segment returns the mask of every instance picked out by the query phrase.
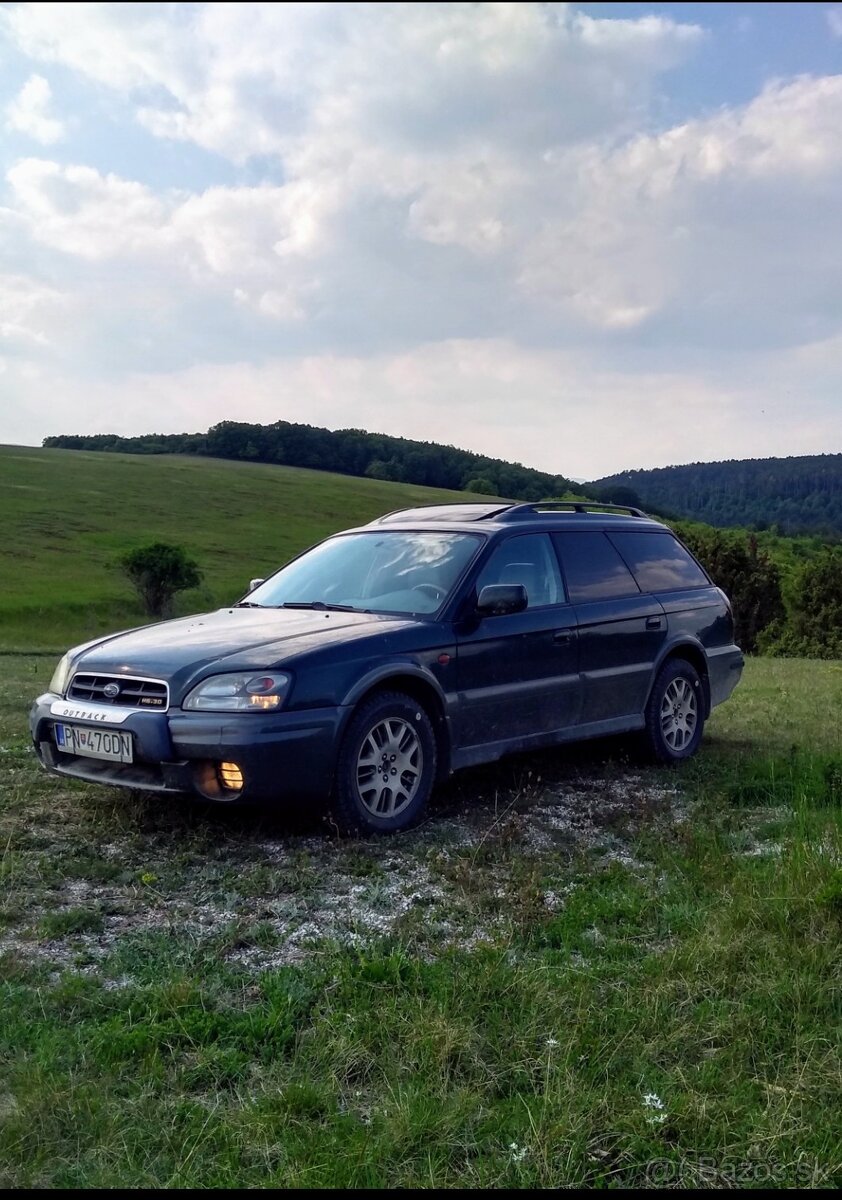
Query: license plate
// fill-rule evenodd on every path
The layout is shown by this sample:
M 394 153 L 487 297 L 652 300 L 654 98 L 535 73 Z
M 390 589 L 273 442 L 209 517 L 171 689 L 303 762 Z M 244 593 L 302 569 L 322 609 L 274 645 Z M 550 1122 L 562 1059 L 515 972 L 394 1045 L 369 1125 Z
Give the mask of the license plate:
M 130 733 L 99 728 L 92 728 L 56 723 L 55 734 L 57 748 L 67 754 L 123 763 L 133 763 L 132 737 Z

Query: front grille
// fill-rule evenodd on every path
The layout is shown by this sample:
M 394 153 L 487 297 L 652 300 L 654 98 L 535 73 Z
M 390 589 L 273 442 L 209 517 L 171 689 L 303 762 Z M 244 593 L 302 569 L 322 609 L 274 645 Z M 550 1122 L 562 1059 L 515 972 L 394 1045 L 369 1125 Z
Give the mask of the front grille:
M 164 709 L 168 707 L 168 685 L 162 681 L 158 680 L 134 677 L 90 674 L 76 674 L 73 678 L 67 695 L 67 699 L 95 702 L 99 704 L 152 709 Z M 120 690 L 114 695 L 107 694 L 106 689 L 112 692 L 115 686 Z

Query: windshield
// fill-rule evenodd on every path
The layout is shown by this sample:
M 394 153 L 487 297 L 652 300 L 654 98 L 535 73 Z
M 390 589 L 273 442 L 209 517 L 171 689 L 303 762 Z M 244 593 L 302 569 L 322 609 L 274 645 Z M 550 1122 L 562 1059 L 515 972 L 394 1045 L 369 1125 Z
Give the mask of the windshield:
M 438 610 L 479 548 L 482 539 L 477 535 L 445 532 L 379 531 L 339 536 L 320 544 L 289 564 L 247 596 L 247 603 L 270 607 L 291 606 L 339 607 L 392 613 L 429 614 Z

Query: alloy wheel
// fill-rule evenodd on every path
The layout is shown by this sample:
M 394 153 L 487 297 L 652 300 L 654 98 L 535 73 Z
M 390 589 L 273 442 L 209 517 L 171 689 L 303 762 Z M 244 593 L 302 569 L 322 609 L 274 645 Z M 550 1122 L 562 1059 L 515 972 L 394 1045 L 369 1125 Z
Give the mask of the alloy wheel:
M 664 740 L 672 751 L 679 752 L 686 748 L 692 739 L 698 723 L 698 697 L 689 681 L 681 677 L 672 680 L 665 691 L 660 710 L 661 728 Z
M 357 758 L 356 771 L 357 790 L 362 803 L 369 812 L 379 817 L 396 815 L 404 810 L 413 800 L 421 781 L 423 765 L 423 751 L 419 737 L 411 725 L 401 717 L 385 718 L 374 725 L 364 738 Z

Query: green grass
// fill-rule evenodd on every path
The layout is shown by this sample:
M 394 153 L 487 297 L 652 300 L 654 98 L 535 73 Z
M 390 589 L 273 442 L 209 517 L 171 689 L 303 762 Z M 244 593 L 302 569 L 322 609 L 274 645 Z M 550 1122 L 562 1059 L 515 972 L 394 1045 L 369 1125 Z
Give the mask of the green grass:
M 524 758 L 462 775 L 440 793 L 432 818 L 419 830 L 384 842 L 334 842 L 313 822 L 139 798 L 42 776 L 28 753 L 23 707 L 52 667 L 45 658 L 6 656 L 0 666 L 0 1183 L 9 1187 L 386 1187 L 718 1185 L 830 1186 L 840 1178 L 839 1044 L 842 664 L 753 659 L 733 700 L 715 713 L 700 758 L 679 774 L 646 769 L 629 760 L 624 744 L 602 743 Z
M 148 457 L 0 446 L 0 510 L 3 520 L 0 544 L 0 649 L 61 649 L 101 633 L 139 623 L 144 619 L 128 583 L 114 565 L 124 551 L 154 539 L 182 543 L 206 573 L 202 587 L 179 597 L 180 611 L 195 611 L 229 603 L 242 594 L 250 578 L 268 573 L 302 549 L 338 529 L 363 523 L 390 509 L 451 499 L 484 499 L 466 494 L 284 467 L 175 456 Z

